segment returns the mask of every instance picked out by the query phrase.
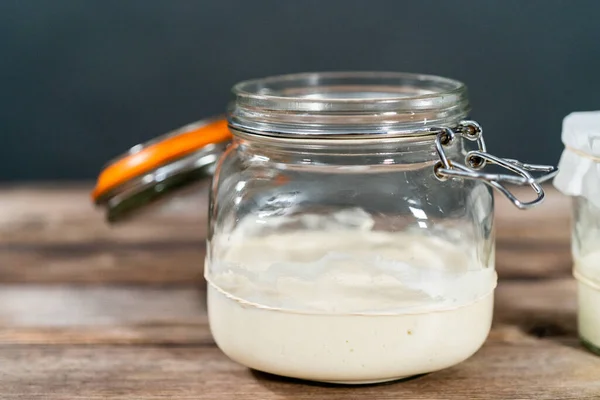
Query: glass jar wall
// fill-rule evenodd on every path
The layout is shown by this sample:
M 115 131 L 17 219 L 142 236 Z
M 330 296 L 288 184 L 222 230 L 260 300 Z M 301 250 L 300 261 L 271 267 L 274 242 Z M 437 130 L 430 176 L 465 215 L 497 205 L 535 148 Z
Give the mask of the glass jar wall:
M 374 74 L 320 74 L 293 75 L 243 83 L 235 87 L 236 99 L 229 116 L 234 139 L 217 166 L 211 194 L 209 238 L 205 274 L 207 280 L 210 326 L 218 346 L 234 360 L 258 370 L 298 378 L 339 383 L 365 383 L 397 379 L 449 367 L 466 359 L 482 345 L 490 329 L 496 274 L 494 270 L 493 201 L 490 188 L 481 180 L 438 179 L 433 168 L 440 159 L 435 146 L 437 127 L 454 127 L 466 116 L 468 105 L 464 85 L 453 80 L 418 75 Z M 464 159 L 466 154 L 460 139 L 446 149 L 447 158 Z
M 582 342 L 593 351 L 600 354 L 600 313 L 598 308 L 600 304 L 600 208 L 585 197 L 579 196 L 573 198 L 573 233 L 572 242 L 574 262 L 574 274 L 578 282 L 578 297 L 579 309 L 578 320 L 579 332 Z

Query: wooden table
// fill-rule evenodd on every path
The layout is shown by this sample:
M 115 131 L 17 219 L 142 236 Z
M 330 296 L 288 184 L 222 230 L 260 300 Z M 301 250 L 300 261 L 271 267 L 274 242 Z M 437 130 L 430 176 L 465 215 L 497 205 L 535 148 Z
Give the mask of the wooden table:
M 501 198 L 497 201 L 497 266 L 501 280 L 497 291 L 495 319 L 488 341 L 476 355 L 456 367 L 400 383 L 358 387 L 345 387 L 303 383 L 252 371 L 229 360 L 215 347 L 207 322 L 202 265 L 204 250 L 206 195 L 201 193 L 194 202 L 174 204 L 171 210 L 113 228 L 104 224 L 101 213 L 89 206 L 86 185 L 57 187 L 32 186 L 6 187 L 0 193 L 0 398 L 91 399 L 95 398 L 168 399 L 426 399 L 600 399 L 600 359 L 581 348 L 576 335 L 576 288 L 570 272 L 569 200 L 551 190 L 542 208 L 526 212 L 518 211 Z

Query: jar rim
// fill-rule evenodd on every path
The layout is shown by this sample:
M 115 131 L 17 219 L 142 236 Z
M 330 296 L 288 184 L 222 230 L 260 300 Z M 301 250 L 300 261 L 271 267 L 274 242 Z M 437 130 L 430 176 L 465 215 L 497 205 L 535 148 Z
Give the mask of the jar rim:
M 237 96 L 258 99 L 269 99 L 288 100 L 302 102 L 334 103 L 371 102 L 410 101 L 408 100 L 435 98 L 444 95 L 450 95 L 454 93 L 459 93 L 467 88 L 465 84 L 457 80 L 434 75 L 402 72 L 378 71 L 334 71 L 330 72 L 313 72 L 279 75 L 242 81 L 234 85 L 231 91 Z M 435 83 L 448 86 L 444 89 L 440 86 L 438 91 L 432 91 L 428 93 L 412 96 L 390 96 L 363 98 L 338 98 L 332 97 L 326 98 L 299 96 L 290 96 L 267 94 L 269 90 L 275 90 L 268 86 L 284 83 L 292 83 L 296 81 L 305 81 L 310 84 L 314 85 L 326 79 L 337 79 L 341 80 L 354 79 L 375 80 L 387 79 L 410 80 L 426 83 Z
M 317 72 L 282 75 L 244 81 L 237 84 L 232 89 L 235 99 L 229 110 L 229 123 L 233 128 L 252 133 L 280 135 L 315 134 L 333 136 L 344 134 L 373 134 L 407 132 L 426 129 L 435 126 L 453 125 L 465 117 L 470 109 L 465 84 L 453 79 L 432 75 L 399 72 L 351 71 L 347 72 Z

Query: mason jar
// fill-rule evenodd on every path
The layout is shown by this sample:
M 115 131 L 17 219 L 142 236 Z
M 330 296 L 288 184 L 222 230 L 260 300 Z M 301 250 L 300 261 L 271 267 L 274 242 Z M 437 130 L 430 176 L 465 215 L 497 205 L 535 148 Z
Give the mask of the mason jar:
M 104 171 L 94 195 L 98 203 L 107 206 L 109 219 L 115 220 L 214 171 L 209 208 L 209 227 L 205 267 L 210 327 L 216 343 L 231 359 L 256 370 L 302 379 L 349 384 L 371 383 L 403 378 L 446 368 L 465 360 L 479 349 L 489 333 L 497 278 L 494 268 L 494 200 L 491 189 L 496 188 L 519 208 L 529 208 L 544 199 L 540 182 L 552 176 L 556 169 L 497 157 L 487 153 L 480 124 L 466 119 L 470 109 L 465 85 L 452 79 L 415 74 L 370 72 L 362 73 L 313 73 L 279 76 L 238 83 L 233 89 L 234 98 L 227 117 L 231 142 L 218 122 L 205 123 L 167 135 L 166 142 L 187 134 L 197 141 L 188 151 L 137 170 L 125 183 Z M 530 185 L 535 198 L 528 202 L 520 201 L 507 188 L 506 184 Z M 132 163 L 122 162 L 153 148 L 162 141 L 139 147 L 115 163 L 130 169 Z M 485 165 L 494 163 L 512 173 L 489 173 Z M 227 142 L 226 148 L 214 168 L 213 164 Z
M 578 326 L 580 338 L 583 344 L 594 352 L 600 355 L 600 220 L 600 207 L 581 196 L 573 198 L 574 212 L 572 249 L 574 258 L 574 266 L 573 273 L 578 282 Z
M 576 112 L 569 115 L 564 119 L 562 137 L 565 148 L 560 161 L 561 172 L 555 177 L 554 184 L 561 192 L 572 197 L 572 239 L 573 273 L 577 281 L 578 299 L 578 327 L 580 339 L 585 346 L 595 353 L 600 354 L 600 110 L 590 112 Z

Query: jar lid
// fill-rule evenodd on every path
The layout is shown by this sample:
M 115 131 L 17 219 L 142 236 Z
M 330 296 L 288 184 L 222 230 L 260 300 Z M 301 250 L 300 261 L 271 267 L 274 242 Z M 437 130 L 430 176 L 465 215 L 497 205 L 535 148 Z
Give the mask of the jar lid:
M 98 205 L 106 207 L 108 220 L 112 222 L 120 220 L 145 206 L 158 200 L 175 189 L 186 187 L 192 182 L 211 175 L 216 161 L 232 137 L 225 119 L 218 117 L 203 120 L 190 124 L 144 143 L 136 145 L 123 155 L 109 162 L 99 176 L 95 187 L 91 195 L 94 202 Z
M 559 172 L 553 182 L 555 187 L 561 192 L 570 196 L 583 196 L 600 208 L 600 111 L 588 111 L 586 112 L 574 112 L 565 117 L 563 121 L 562 140 L 565 146 L 559 164 Z

